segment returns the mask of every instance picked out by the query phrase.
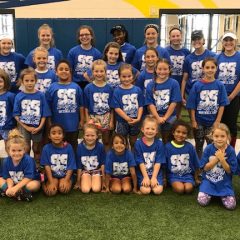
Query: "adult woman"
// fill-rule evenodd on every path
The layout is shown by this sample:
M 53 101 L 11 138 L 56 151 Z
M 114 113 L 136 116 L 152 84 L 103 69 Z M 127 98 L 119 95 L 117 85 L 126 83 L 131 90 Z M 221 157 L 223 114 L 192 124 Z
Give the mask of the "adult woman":
M 240 75 L 240 53 L 236 49 L 237 41 L 237 37 L 234 33 L 230 32 L 225 32 L 222 39 L 222 51 L 217 57 L 218 67 L 217 74 L 217 78 L 224 83 L 230 103 L 227 107 L 226 105 L 222 118 L 222 122 L 226 124 L 229 127 L 231 135 L 231 144 L 234 148 L 235 146 L 237 134 L 237 120 L 239 109 L 239 99 L 238 95 L 240 90 L 240 81 L 239 83 Z

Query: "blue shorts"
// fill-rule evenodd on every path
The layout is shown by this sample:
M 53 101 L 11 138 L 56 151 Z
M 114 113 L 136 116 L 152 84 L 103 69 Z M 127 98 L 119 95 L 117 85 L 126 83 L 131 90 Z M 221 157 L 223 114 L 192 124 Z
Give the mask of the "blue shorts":
M 10 130 L 0 130 L 0 135 L 1 139 L 6 140 L 7 140 L 8 136 L 8 134 Z
M 139 122 L 134 125 L 130 125 L 126 122 L 117 122 L 116 127 L 116 133 L 120 134 L 124 136 L 130 135 L 131 136 L 136 136 L 140 133 L 140 129 L 141 123 Z

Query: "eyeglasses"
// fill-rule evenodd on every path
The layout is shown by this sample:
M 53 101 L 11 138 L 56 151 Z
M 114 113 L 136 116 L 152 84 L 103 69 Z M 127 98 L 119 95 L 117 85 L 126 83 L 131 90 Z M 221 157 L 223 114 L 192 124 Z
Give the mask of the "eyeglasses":
M 87 33 L 85 34 L 81 34 L 78 36 L 82 37 L 87 36 L 85 37 L 92 35 Z

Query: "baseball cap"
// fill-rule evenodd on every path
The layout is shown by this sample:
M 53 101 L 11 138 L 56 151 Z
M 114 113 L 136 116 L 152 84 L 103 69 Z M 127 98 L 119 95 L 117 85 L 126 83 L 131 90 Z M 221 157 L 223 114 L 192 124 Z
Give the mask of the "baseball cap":
M 13 41 L 13 40 L 12 36 L 11 36 L 7 34 L 4 34 L 0 35 L 0 41 L 4 39 L 9 39 Z
M 192 41 L 197 39 L 201 39 L 205 37 L 204 36 L 202 30 L 196 30 L 192 32 L 191 35 L 191 39 Z
M 237 38 L 235 34 L 231 32 L 228 32 L 224 34 L 222 39 L 224 39 L 228 37 L 232 38 L 232 39 L 236 40 Z
M 118 25 L 117 25 L 113 27 L 112 28 L 110 31 L 111 34 L 115 33 L 113 32 L 117 30 L 119 31 L 126 32 L 126 30 L 124 26 L 120 24 Z

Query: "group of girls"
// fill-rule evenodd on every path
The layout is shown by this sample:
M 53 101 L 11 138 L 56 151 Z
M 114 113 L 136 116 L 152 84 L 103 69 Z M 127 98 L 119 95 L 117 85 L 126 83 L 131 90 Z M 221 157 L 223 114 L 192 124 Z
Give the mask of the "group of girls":
M 60 52 L 53 47 L 53 33 L 50 27 L 45 24 L 38 31 L 40 45 L 30 53 L 30 58 L 25 63 L 34 67 L 24 69 L 19 76 L 20 91 L 16 96 L 7 90 L 17 91 L 15 85 L 11 85 L 5 71 L 0 72 L 0 97 L 2 98 L 1 135 L 6 142 L 6 149 L 9 157 L 4 161 L 1 182 L 2 195 L 31 199 L 29 192 L 38 190 L 40 186 L 39 174 L 35 170 L 35 164 L 29 156 L 31 141 L 35 160 L 44 166 L 45 172 L 42 187 L 47 195 L 52 196 L 59 192 L 66 193 L 70 191 L 73 181 L 73 171 L 77 169 L 77 179 L 74 188 L 80 189 L 84 192 L 94 191 L 131 192 L 146 194 L 153 192 L 159 195 L 163 190 L 164 180 L 167 179 L 177 193 L 191 192 L 197 180 L 199 167 L 203 171 L 198 200 L 201 205 L 206 205 L 213 196 L 221 196 L 225 207 L 232 210 L 236 204 L 230 178 L 236 172 L 237 163 L 234 151 L 228 144 L 230 137 L 227 127 L 220 123 L 228 104 L 238 100 L 239 78 L 237 70 L 232 69 L 230 80 L 223 74 L 231 68 L 226 59 L 238 60 L 236 49 L 236 36 L 232 33 L 226 33 L 223 37 L 224 52 L 219 55 L 216 62 L 213 53 L 203 47 L 204 41 L 202 31 L 194 31 L 191 36 L 194 52 L 190 54 L 187 50 L 181 47 L 181 32 L 179 28 L 174 28 L 169 31 L 170 45 L 166 50 L 158 45 L 158 27 L 151 23 L 144 28 L 145 45 L 136 51 L 131 45 L 124 42 L 123 37 L 127 38 L 127 33 L 124 27 L 120 25 L 114 27 L 111 31 L 116 41 L 107 44 L 103 53 L 103 60 L 99 59 L 102 55 L 94 46 L 94 32 L 90 26 L 81 26 L 77 33 L 78 45 L 70 50 L 66 60 L 62 59 Z M 197 155 L 191 143 L 185 142 L 189 132 L 188 126 L 182 122 L 174 124 L 179 115 L 180 104 L 183 100 L 189 110 L 196 143 Z M 83 141 L 78 145 L 78 128 L 84 128 Z M 204 138 L 211 142 L 202 155 Z M 134 53 L 132 64 L 122 63 L 124 59 L 131 59 L 130 52 Z M 15 119 L 18 124 L 19 131 L 8 132 L 15 126 Z M 215 79 L 216 72 L 222 77 L 223 83 Z M 162 141 L 156 138 L 160 128 Z M 229 111 L 233 111 L 240 106 L 233 105 Z M 187 89 L 188 98 L 185 102 L 185 88 Z M 103 145 L 98 141 L 100 131 Z M 121 49 L 124 45 L 126 52 L 122 55 Z M 38 184 L 29 184 L 38 178 Z M 229 128 L 234 141 L 234 131 Z M 5 48 L 1 45 L 4 38 L 0 42 L 0 50 Z M 52 142 L 46 144 L 47 136 Z M 174 138 L 169 143 L 169 134 Z M 111 138 L 114 127 L 116 134 Z M 138 139 L 141 130 L 143 137 Z M 200 164 L 197 157 L 202 157 Z M 218 68 L 217 61 L 221 61 Z M 129 143 L 131 151 L 127 149 Z M 162 172 L 165 165 L 165 174 Z

